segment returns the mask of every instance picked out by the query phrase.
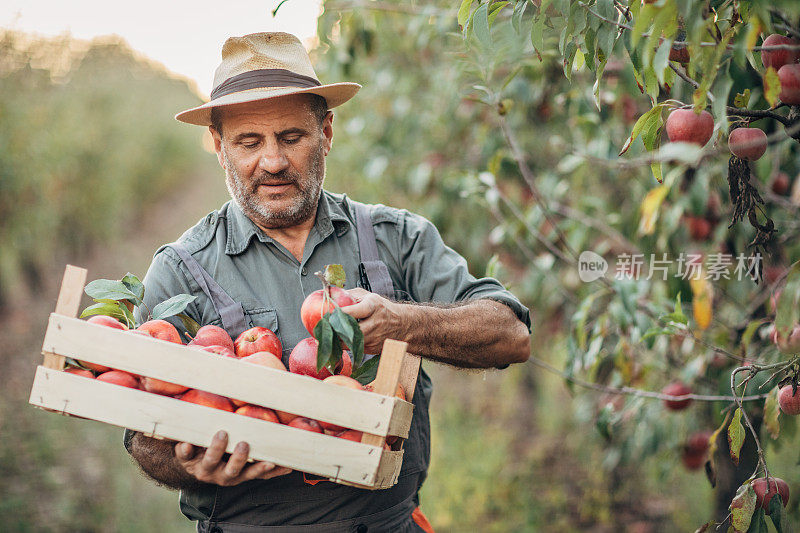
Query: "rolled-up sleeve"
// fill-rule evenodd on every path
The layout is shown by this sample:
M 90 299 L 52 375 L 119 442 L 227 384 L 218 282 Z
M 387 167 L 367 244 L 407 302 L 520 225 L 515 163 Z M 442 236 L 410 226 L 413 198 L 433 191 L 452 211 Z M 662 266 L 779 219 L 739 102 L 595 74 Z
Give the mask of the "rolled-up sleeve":
M 524 324 L 531 331 L 530 311 L 496 279 L 487 277 L 477 279 L 469 273 L 467 262 L 462 256 L 444 243 L 436 227 L 424 217 L 403 210 L 399 222 L 401 226 L 397 243 L 400 262 L 399 266 L 405 290 L 416 302 L 436 302 L 451 303 L 479 299 L 490 299 L 507 305 Z

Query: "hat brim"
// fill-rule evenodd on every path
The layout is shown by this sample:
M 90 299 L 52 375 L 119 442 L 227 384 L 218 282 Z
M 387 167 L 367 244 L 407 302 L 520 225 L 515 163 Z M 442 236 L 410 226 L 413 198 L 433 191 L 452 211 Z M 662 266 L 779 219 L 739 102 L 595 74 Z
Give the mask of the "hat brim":
M 339 106 L 353 97 L 361 87 L 361 84 L 346 82 L 337 83 L 306 88 L 290 87 L 260 88 L 235 92 L 210 101 L 203 105 L 181 112 L 174 116 L 176 120 L 190 124 L 205 126 L 211 126 L 211 108 L 269 99 L 294 94 L 315 94 L 325 98 L 329 109 Z

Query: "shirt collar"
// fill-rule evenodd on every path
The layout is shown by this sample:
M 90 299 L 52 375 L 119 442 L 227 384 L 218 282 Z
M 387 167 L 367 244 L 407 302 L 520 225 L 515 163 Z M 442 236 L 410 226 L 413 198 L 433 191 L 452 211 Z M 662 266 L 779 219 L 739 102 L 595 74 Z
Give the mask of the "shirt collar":
M 257 237 L 262 243 L 273 243 L 273 239 L 268 236 L 250 219 L 245 215 L 238 204 L 234 201 L 230 201 L 227 210 L 227 239 L 225 253 L 229 255 L 239 255 L 249 247 L 253 237 Z M 343 235 L 353 223 L 348 217 L 343 206 L 329 193 L 322 191 L 317 209 L 314 229 L 323 240 L 335 231 L 337 236 Z

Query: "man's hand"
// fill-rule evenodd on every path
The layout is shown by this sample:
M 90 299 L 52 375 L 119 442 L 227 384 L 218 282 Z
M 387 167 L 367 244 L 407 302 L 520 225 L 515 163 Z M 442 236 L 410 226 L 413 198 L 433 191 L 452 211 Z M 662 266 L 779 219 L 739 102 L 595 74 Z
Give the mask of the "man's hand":
M 226 432 L 220 431 L 214 437 L 210 446 L 204 450 L 189 443 L 179 442 L 174 446 L 175 455 L 180 466 L 200 482 L 225 486 L 237 485 L 243 482 L 255 479 L 268 479 L 290 473 L 292 469 L 281 467 L 269 462 L 255 462 L 248 465 L 249 444 L 239 441 L 226 463 L 222 460 L 227 446 L 228 436 Z
M 527 361 L 530 354 L 530 335 L 526 325 L 518 319 L 509 306 L 490 299 L 475 299 L 448 305 L 402 303 L 392 301 L 360 288 L 347 290 L 356 303 L 341 308 L 343 312 L 357 319 L 363 333 L 366 353 L 380 353 L 384 340 L 389 338 L 407 342 L 409 352 L 419 356 L 461 367 L 478 368 L 502 367 L 509 364 Z
M 357 319 L 364 337 L 365 353 L 380 353 L 384 340 L 389 338 L 403 340 L 402 304 L 391 301 L 375 293 L 368 292 L 362 288 L 354 288 L 347 291 L 356 303 L 352 305 L 341 307 L 343 312 Z

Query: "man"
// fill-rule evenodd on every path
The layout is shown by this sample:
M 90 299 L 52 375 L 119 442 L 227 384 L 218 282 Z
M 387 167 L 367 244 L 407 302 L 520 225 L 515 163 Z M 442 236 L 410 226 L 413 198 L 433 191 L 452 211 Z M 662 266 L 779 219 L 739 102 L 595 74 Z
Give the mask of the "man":
M 219 323 L 233 335 L 252 325 L 268 327 L 282 338 L 284 363 L 294 345 L 308 335 L 300 321 L 299 308 L 305 296 L 320 286 L 313 274 L 328 264 L 343 264 L 351 288 L 360 280 L 374 289 L 350 288 L 357 303 L 342 309 L 360 321 L 367 353 L 377 353 L 387 337 L 407 341 L 411 354 L 461 367 L 490 368 L 528 360 L 530 319 L 527 310 L 495 280 L 470 277 L 464 259 L 443 244 L 434 226 L 420 216 L 381 205 L 368 206 L 322 190 L 326 157 L 332 146 L 333 108 L 354 96 L 360 86 L 350 83 L 320 85 L 301 42 L 289 34 L 265 33 L 229 39 L 224 46 L 210 102 L 175 116 L 180 121 L 209 126 L 232 200 L 187 231 L 178 241 L 158 250 L 145 278 L 147 306 L 184 292 L 198 296 L 186 312 L 201 324 Z M 414 415 L 398 483 L 389 490 L 368 491 L 327 482 L 308 484 L 301 473 L 265 462 L 247 463 L 248 445 L 240 442 L 226 459 L 227 436 L 221 431 L 206 449 L 147 438 L 139 433 L 126 432 L 126 447 L 147 474 L 164 485 L 181 490 L 181 509 L 187 517 L 198 521 L 198 531 L 250 532 L 255 531 L 421 531 L 417 492 L 427 472 L 429 453 L 428 405 L 431 387 L 427 374 L 421 370 L 414 398 Z

